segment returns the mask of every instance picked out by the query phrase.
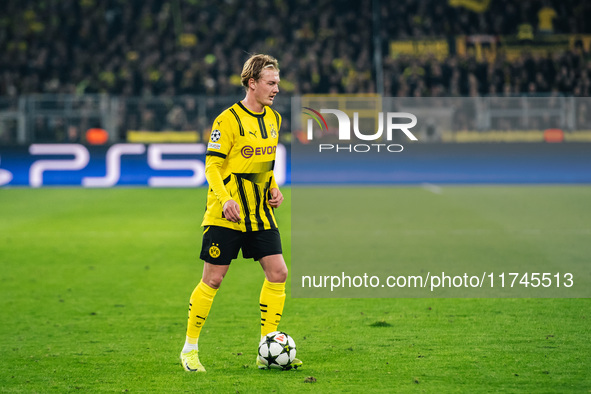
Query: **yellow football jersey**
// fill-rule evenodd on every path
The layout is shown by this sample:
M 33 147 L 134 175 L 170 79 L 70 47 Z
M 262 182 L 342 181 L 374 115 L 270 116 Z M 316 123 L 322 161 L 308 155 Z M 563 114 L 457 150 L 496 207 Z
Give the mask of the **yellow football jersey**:
M 242 231 L 255 231 L 278 228 L 274 215 L 273 209 L 268 203 L 271 188 L 278 188 L 273 172 L 281 120 L 279 113 L 269 107 L 265 107 L 262 113 L 254 113 L 238 102 L 221 113 L 214 121 L 207 149 L 205 171 L 209 187 L 207 199 L 207 208 L 201 226 L 215 225 Z M 240 205 L 241 223 L 233 223 L 223 217 L 223 205 L 231 199 L 235 200 Z

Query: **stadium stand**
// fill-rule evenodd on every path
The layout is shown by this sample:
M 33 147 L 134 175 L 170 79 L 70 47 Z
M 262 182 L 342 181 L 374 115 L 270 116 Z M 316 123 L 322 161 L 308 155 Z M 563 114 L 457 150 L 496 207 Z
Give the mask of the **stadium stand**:
M 171 96 L 189 94 L 237 95 L 241 90 L 239 78 L 235 73 L 249 52 L 269 52 L 279 58 L 282 66 L 282 90 L 290 94 L 321 93 L 370 93 L 376 91 L 372 67 L 371 8 L 362 3 L 301 0 L 285 1 L 226 1 L 222 3 L 209 0 L 162 1 L 150 0 L 66 0 L 54 1 L 6 0 L 0 23 L 0 96 L 15 96 L 34 93 L 106 93 L 123 96 Z M 581 47 L 545 54 L 525 53 L 515 58 L 480 59 L 469 54 L 450 54 L 442 59 L 432 56 L 419 57 L 393 54 L 388 47 L 389 40 L 416 39 L 435 37 L 449 40 L 460 35 L 586 34 L 591 32 L 591 3 L 579 0 L 545 1 L 474 0 L 468 1 L 407 0 L 392 2 L 383 1 L 380 8 L 384 63 L 384 94 L 391 96 L 465 96 L 525 93 L 559 93 L 565 95 L 590 96 L 591 64 L 589 50 Z

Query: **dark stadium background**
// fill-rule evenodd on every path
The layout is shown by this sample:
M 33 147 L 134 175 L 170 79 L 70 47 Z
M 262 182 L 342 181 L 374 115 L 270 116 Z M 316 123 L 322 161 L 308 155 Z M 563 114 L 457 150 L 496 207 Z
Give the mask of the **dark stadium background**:
M 473 99 L 538 98 L 558 97 L 567 102 L 556 111 L 576 106 L 570 121 L 534 117 L 518 122 L 500 113 L 484 130 L 460 115 L 453 119 L 451 134 L 423 134 L 420 144 L 410 147 L 396 159 L 404 169 L 423 162 L 422 157 L 438 158 L 439 173 L 430 176 L 420 169 L 390 180 L 394 183 L 446 182 L 555 183 L 588 183 L 591 165 L 584 155 L 591 128 L 589 95 L 591 87 L 591 5 L 583 1 L 420 0 L 357 2 L 307 1 L 121 1 L 111 0 L 21 1 L 7 0 L 0 20 L 0 167 L 12 174 L 12 184 L 0 176 L 3 185 L 28 185 L 28 169 L 37 158 L 67 159 L 72 156 L 36 156 L 26 153 L 32 143 L 90 143 L 88 129 L 99 128 L 108 134 L 107 146 L 114 143 L 201 142 L 207 140 L 214 115 L 242 97 L 239 70 L 248 53 L 267 52 L 280 60 L 282 84 L 276 107 L 284 116 L 281 141 L 289 148 L 293 136 L 302 129 L 291 99 L 326 94 L 349 96 L 363 94 L 402 98 L 464 97 Z M 81 178 L 104 171 L 105 149 L 90 147 L 90 163 L 85 172 L 46 171 L 46 184 L 81 184 Z M 146 154 L 122 157 L 122 184 L 147 184 Z M 565 146 L 549 149 L 545 129 L 559 129 Z M 500 141 L 520 144 L 502 147 L 482 142 L 499 141 L 490 131 L 503 132 Z M 496 153 L 516 159 L 499 165 Z M 462 143 L 462 131 L 478 131 L 468 136 L 470 144 Z M 524 167 L 515 166 L 529 157 L 534 161 Z M 188 171 L 169 171 L 167 175 L 192 174 Z M 524 138 L 511 130 L 530 131 Z
M 125 97 L 191 95 L 229 95 L 242 93 L 236 77 L 248 52 L 269 52 L 281 61 L 283 95 L 317 93 L 361 93 L 382 92 L 386 96 L 460 96 L 517 93 L 550 93 L 588 97 L 590 88 L 589 37 L 580 36 L 576 43 L 568 43 L 568 35 L 578 36 L 591 33 L 591 4 L 581 0 L 549 1 L 469 0 L 451 1 L 419 0 L 358 2 L 319 1 L 207 1 L 105 0 L 24 1 L 6 0 L 0 21 L 0 95 L 6 99 L 28 94 L 89 94 L 106 93 Z M 467 36 L 470 48 L 480 39 L 487 48 L 498 41 L 522 47 L 519 55 L 480 56 L 456 43 L 459 36 Z M 421 45 L 433 39 L 449 44 L 419 50 L 416 57 L 391 50 L 392 43 L 414 41 Z M 376 86 L 376 54 L 381 50 L 384 79 L 383 86 Z M 549 9 L 555 13 L 550 30 L 542 30 L 540 17 Z

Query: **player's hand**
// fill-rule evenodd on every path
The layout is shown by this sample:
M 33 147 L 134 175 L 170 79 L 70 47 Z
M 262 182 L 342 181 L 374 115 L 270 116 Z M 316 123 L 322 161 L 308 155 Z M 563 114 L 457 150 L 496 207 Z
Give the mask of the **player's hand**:
M 229 200 L 224 204 L 223 209 L 224 217 L 228 220 L 232 222 L 238 223 L 241 221 L 240 212 L 240 207 L 238 203 L 234 200 Z
M 270 191 L 271 198 L 269 199 L 269 203 L 273 208 L 277 208 L 280 206 L 284 199 L 282 194 L 280 190 L 276 188 L 272 188 Z

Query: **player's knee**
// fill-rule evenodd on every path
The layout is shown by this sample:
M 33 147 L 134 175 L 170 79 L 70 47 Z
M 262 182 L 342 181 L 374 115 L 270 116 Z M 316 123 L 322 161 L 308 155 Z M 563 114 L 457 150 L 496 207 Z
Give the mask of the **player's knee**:
M 286 281 L 288 276 L 288 271 L 287 267 L 285 265 L 274 268 L 269 274 L 268 272 L 268 278 L 267 278 L 270 282 L 277 283 L 282 283 Z
M 287 266 L 284 265 L 282 269 L 279 274 L 281 281 L 281 282 L 285 282 L 287 280 L 288 274 L 288 270 Z
M 213 274 L 215 275 L 210 275 L 206 278 L 203 279 L 204 283 L 208 285 L 210 287 L 214 289 L 218 289 L 221 285 L 222 282 L 225 276 L 220 274 L 218 275 Z

